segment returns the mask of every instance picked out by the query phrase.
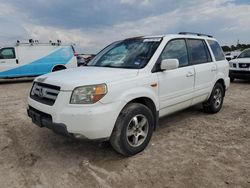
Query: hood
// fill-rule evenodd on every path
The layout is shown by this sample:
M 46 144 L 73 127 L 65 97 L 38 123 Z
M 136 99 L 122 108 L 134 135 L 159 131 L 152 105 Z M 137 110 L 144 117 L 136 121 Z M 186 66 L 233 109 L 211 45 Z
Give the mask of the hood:
M 68 90 L 70 91 L 77 87 L 81 86 L 108 83 L 122 79 L 127 78 L 135 77 L 138 73 L 138 69 L 125 69 L 117 68 L 95 67 L 89 67 L 85 66 L 87 67 L 81 67 L 69 69 L 64 70 L 47 74 L 39 77 L 35 79 L 35 81 L 44 83 L 61 87 L 61 90 Z
M 250 58 L 237 58 L 235 59 L 234 59 L 228 62 L 233 63 L 250 63 Z

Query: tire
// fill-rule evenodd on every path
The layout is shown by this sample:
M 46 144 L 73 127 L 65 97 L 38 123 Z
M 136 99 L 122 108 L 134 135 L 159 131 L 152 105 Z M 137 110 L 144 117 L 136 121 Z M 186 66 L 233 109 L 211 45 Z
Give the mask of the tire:
M 203 103 L 203 106 L 204 112 L 214 114 L 214 113 L 218 113 L 221 109 L 223 104 L 225 92 L 225 90 L 222 84 L 220 83 L 216 83 L 214 87 L 210 97 L 207 102 Z
M 154 118 L 152 112 L 149 108 L 142 104 L 136 103 L 130 103 L 124 108 L 117 119 L 114 129 L 110 138 L 111 145 L 117 152 L 125 156 L 131 156 L 136 154 L 144 150 L 148 144 L 152 136 L 154 128 Z
M 234 82 L 235 78 L 234 77 L 230 77 L 230 82 Z
M 65 70 L 67 68 L 63 66 L 57 66 L 53 68 L 52 72 L 60 71 L 61 70 Z

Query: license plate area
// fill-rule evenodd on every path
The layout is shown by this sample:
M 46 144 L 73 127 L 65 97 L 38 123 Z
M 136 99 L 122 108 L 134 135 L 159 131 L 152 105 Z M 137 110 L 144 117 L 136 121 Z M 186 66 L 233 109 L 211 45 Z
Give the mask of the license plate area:
M 250 71 L 250 68 L 238 68 L 242 71 Z
M 30 116 L 32 120 L 32 122 L 40 127 L 43 127 L 42 122 L 42 116 L 38 113 L 32 110 L 29 111 L 30 115 Z

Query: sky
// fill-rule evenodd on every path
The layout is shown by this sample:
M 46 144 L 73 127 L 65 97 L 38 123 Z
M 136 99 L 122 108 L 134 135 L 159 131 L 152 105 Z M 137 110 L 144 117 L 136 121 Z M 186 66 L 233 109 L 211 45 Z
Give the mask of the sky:
M 79 53 L 96 53 L 107 45 L 115 41 L 130 37 L 146 35 L 156 35 L 177 33 L 181 31 L 186 31 L 204 33 L 213 35 L 223 45 L 236 45 L 238 39 L 242 43 L 250 43 L 250 0 L 90 0 L 72 0 L 68 1 L 56 0 L 0 0 L 0 46 L 13 45 L 17 39 L 24 42 L 31 38 L 42 42 L 55 41 L 58 39 L 65 43 L 75 43 Z

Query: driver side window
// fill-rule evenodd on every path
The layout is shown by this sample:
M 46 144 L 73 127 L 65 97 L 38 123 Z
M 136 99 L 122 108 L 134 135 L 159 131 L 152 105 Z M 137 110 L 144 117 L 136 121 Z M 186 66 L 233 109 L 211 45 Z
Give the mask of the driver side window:
M 15 59 L 15 53 L 13 48 L 4 48 L 0 50 L 0 59 Z
M 188 61 L 188 54 L 185 40 L 183 39 L 177 39 L 169 42 L 163 51 L 160 58 L 161 60 L 168 59 L 178 59 L 179 61 L 179 67 L 187 66 L 189 64 Z

